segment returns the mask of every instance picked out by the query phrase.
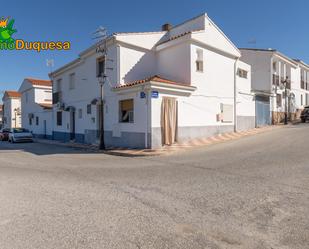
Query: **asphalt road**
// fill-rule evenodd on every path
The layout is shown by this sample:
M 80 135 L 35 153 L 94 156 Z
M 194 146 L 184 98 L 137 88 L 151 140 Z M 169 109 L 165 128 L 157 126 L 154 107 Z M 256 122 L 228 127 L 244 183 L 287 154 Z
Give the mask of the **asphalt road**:
M 99 154 L 93 154 L 72 149 L 40 144 L 16 144 L 0 143 L 0 249 L 70 249 L 113 248 L 136 249 L 169 248 L 197 249 L 201 248 L 284 249 L 309 249 L 309 124 L 278 129 L 254 136 L 168 156 L 141 158 L 128 158 Z

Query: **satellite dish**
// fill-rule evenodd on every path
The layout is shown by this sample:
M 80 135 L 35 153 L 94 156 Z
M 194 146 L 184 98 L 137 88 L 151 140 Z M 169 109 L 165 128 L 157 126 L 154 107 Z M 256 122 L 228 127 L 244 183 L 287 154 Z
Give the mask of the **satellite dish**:
M 280 90 L 284 90 L 285 88 L 284 84 L 280 84 L 279 86 Z

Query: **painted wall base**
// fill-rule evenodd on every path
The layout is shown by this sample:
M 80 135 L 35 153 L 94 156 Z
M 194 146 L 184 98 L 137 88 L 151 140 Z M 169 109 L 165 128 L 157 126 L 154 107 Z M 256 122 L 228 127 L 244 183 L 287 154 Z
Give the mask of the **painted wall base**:
M 256 121 L 254 116 L 237 116 L 237 131 L 244 131 L 248 130 L 253 129 L 256 127 Z
M 116 148 L 114 147 L 123 148 L 142 149 L 147 148 L 151 148 L 151 139 L 150 141 L 151 136 L 152 135 L 148 134 L 148 146 L 145 146 L 145 133 L 131 132 L 121 132 L 121 136 L 119 137 L 113 137 L 112 131 L 105 131 L 105 144 L 107 148 Z
M 62 132 L 55 132 L 54 130 L 53 135 L 53 140 L 55 140 L 63 142 L 70 142 L 71 140 L 71 135 L 70 133 Z M 77 143 L 85 143 L 85 137 L 84 139 L 85 135 L 83 134 L 75 134 L 75 139 L 73 140 Z
M 224 133 L 234 132 L 234 125 L 223 125 L 221 126 L 217 126 L 189 127 L 179 127 L 178 130 L 178 142 L 183 142 L 198 138 L 205 138 Z M 152 135 L 151 144 L 153 149 L 162 147 L 162 145 L 161 128 L 157 127 L 159 128 L 152 128 Z

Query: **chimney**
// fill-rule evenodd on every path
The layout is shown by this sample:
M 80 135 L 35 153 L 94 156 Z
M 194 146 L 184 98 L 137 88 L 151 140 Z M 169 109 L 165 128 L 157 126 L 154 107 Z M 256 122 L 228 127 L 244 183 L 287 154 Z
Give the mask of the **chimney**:
M 163 25 L 162 26 L 162 31 L 170 31 L 172 29 L 172 25 L 168 23 L 167 23 Z

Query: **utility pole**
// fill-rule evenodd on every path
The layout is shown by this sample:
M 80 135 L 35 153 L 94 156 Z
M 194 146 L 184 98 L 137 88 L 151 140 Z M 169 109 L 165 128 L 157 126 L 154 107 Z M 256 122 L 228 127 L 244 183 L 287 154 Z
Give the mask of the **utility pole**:
M 50 69 L 50 73 L 49 73 L 51 81 L 52 87 L 52 107 L 53 109 L 54 99 L 53 101 L 54 87 L 53 77 L 52 75 L 54 64 L 54 59 L 46 59 L 46 66 Z M 46 131 L 46 127 L 44 127 L 44 137 L 46 140 L 47 136 Z M 52 123 L 54 127 L 54 112 L 52 112 Z
M 104 59 L 103 64 L 103 71 L 102 73 L 101 71 L 99 75 L 97 75 L 99 83 L 100 89 L 99 111 L 99 149 L 101 150 L 105 150 L 106 146 L 105 147 L 104 134 L 104 102 L 103 95 L 104 85 L 107 79 L 106 69 L 107 55 L 107 32 L 106 28 L 100 26 L 94 33 L 94 39 L 100 40 L 98 42 L 98 43 L 96 51 L 98 54 L 102 54 Z

